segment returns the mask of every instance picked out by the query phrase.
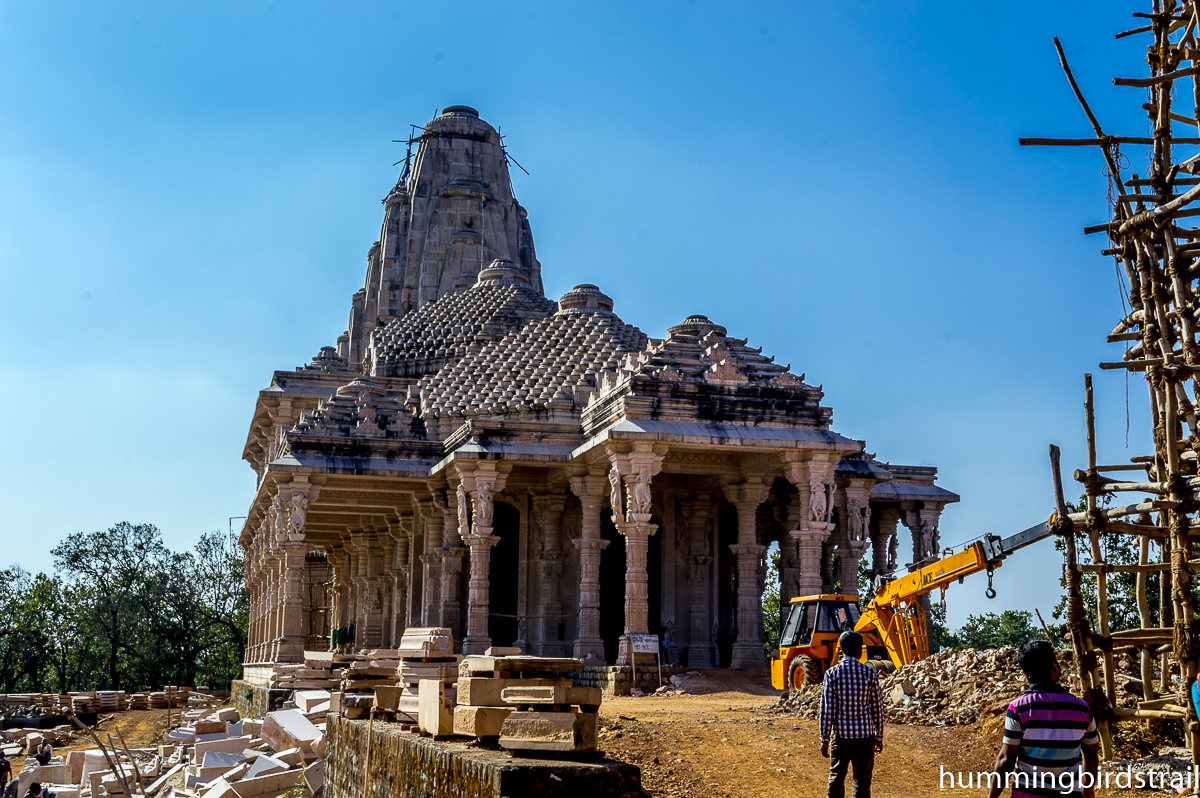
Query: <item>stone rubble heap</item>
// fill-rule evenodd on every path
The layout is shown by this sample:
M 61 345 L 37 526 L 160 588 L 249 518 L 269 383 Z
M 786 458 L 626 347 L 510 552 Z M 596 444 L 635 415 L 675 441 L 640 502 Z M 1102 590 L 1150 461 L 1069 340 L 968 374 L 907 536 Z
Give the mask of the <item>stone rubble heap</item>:
M 185 724 L 164 734 L 166 742 L 157 752 L 161 761 L 155 783 L 146 787 L 145 795 L 160 798 L 273 798 L 293 789 L 303 781 L 309 795 L 318 793 L 323 786 L 325 743 L 325 718 L 330 706 L 330 692 L 320 690 L 296 691 L 292 699 L 297 708 L 271 712 L 262 720 L 242 719 L 233 708 L 189 710 L 183 714 Z M 79 798 L 102 798 L 94 794 Z
M 1004 712 L 1009 702 L 1026 690 L 1028 683 L 1016 660 L 1016 649 L 1008 648 L 977 650 L 971 649 L 943 651 L 884 675 L 880 681 L 888 721 L 912 725 L 943 726 L 972 724 L 982 716 Z M 820 701 L 820 685 L 811 685 L 796 693 L 782 695 L 770 709 L 774 713 L 810 718 L 818 717 Z M 1073 674 L 1064 673 L 1064 685 L 1079 695 L 1077 679 Z

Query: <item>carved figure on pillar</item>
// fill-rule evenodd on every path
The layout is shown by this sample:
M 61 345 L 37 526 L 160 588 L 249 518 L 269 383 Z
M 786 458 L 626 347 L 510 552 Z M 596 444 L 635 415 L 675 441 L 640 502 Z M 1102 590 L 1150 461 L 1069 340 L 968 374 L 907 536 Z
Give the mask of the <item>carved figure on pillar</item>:
M 304 540 L 305 527 L 308 504 L 308 496 L 303 492 L 293 491 L 290 502 L 290 511 L 288 517 L 288 535 L 290 540 Z
M 470 534 L 470 526 L 468 502 L 468 495 L 465 487 L 461 481 L 457 489 L 456 496 L 458 527 L 459 536 L 464 538 Z
M 651 497 L 650 484 L 651 479 L 648 466 L 642 466 L 639 470 L 634 484 L 633 495 L 633 511 L 640 514 L 650 514 L 651 506 L 652 501 Z
M 621 475 L 615 462 L 608 473 L 608 478 L 610 485 L 610 502 L 612 509 L 612 515 L 614 524 L 624 523 L 625 519 L 623 510 L 624 504 L 622 499 L 621 484 Z
M 824 483 L 818 480 L 812 480 L 810 483 L 810 510 L 811 520 L 818 522 L 825 522 L 829 505 L 827 499 L 827 495 Z
M 482 526 L 491 527 L 493 520 L 493 505 L 492 496 L 488 486 L 485 482 L 478 488 L 474 504 L 475 516 L 476 523 Z

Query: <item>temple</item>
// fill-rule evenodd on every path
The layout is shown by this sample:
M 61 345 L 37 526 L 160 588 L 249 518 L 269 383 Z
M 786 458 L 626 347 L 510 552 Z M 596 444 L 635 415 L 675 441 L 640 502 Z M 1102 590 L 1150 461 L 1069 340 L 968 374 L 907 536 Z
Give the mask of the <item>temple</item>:
M 613 299 L 594 284 L 580 284 L 556 301 L 545 297 L 527 213 L 514 197 L 503 140 L 471 107 L 449 107 L 419 131 L 417 151 L 385 201 L 381 236 L 368 250 L 364 287 L 352 296 L 348 331 L 301 368 L 277 372 L 258 398 L 243 455 L 257 473 L 257 488 L 241 533 L 252 612 L 244 678 L 262 681 L 275 663 L 303 661 L 305 650 L 392 648 L 408 626 L 448 626 L 463 653 L 480 653 L 492 645 L 515 645 L 537 655 L 568 655 L 617 666 L 631 663 L 630 634 L 670 632 L 670 660 L 694 667 L 760 668 L 765 664 L 762 600 L 770 547 L 778 544 L 781 599 L 824 592 L 858 593 L 859 561 L 866 555 L 873 575 L 896 570 L 899 525 L 911 531 L 913 563 L 939 551 L 939 514 L 959 496 L 935 485 L 936 469 L 878 462 L 859 441 L 834 432 L 821 389 L 703 315 L 692 315 L 655 338 L 619 317 Z

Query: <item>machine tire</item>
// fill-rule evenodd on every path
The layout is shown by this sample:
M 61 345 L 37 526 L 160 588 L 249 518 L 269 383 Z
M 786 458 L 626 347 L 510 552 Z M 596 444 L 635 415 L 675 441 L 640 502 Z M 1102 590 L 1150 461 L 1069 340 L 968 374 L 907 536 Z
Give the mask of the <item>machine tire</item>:
M 867 660 L 865 665 L 880 674 L 889 674 L 895 672 L 896 668 L 893 662 L 890 660 Z
M 804 686 L 812 684 L 819 684 L 822 680 L 819 664 L 816 660 L 806 655 L 801 655 L 796 657 L 790 662 L 788 673 L 788 684 L 790 692 L 796 693 Z

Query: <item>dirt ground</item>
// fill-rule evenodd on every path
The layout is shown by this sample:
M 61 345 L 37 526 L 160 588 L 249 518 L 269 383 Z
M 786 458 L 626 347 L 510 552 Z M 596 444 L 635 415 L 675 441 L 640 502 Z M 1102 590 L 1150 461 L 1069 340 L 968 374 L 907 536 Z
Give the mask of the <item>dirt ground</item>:
M 108 715 L 101 714 L 102 721 L 94 728 L 101 741 L 107 746 L 109 734 L 113 740 L 120 747 L 122 735 L 126 745 L 131 748 L 143 748 L 157 746 L 161 741 L 162 735 L 167 729 L 167 710 L 148 710 L 128 711 L 113 713 L 110 720 Z M 62 746 L 59 750 L 75 750 L 95 747 L 91 740 L 77 738 L 68 746 Z M 177 725 L 179 712 L 176 708 L 173 712 Z
M 829 762 L 820 755 L 818 721 L 770 716 L 761 710 L 779 695 L 765 679 L 714 677 L 711 693 L 672 697 L 606 698 L 601 707 L 601 746 L 609 757 L 641 766 L 643 787 L 655 798 L 777 798 L 781 796 L 824 796 Z M 933 728 L 890 724 L 885 727 L 885 747 L 877 758 L 872 795 L 876 798 L 907 798 L 938 795 L 986 795 L 986 790 L 939 789 L 941 768 L 958 773 L 991 770 L 999 742 L 976 727 Z M 1148 796 L 1162 793 L 1128 790 L 1100 790 L 1101 798 L 1132 795 Z

